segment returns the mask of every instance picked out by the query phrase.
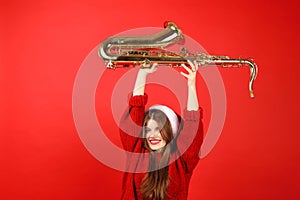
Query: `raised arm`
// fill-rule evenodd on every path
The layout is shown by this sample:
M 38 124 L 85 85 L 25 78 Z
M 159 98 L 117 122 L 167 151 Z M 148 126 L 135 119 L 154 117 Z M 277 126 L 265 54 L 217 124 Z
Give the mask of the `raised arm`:
M 136 80 L 134 88 L 133 93 L 129 100 L 128 110 L 123 114 L 120 124 L 120 135 L 123 146 L 125 150 L 129 151 L 133 151 L 137 142 L 139 135 L 141 131 L 143 116 L 144 118 L 145 107 L 148 98 L 144 91 L 145 91 L 145 87 L 147 76 L 152 73 L 156 71 L 158 65 L 154 65 L 149 68 L 144 68 L 139 70 Z
M 133 92 L 133 96 L 144 95 L 145 88 L 147 76 L 152 73 L 154 73 L 157 69 L 157 64 L 153 64 L 151 67 L 147 68 L 141 68 L 138 73 L 137 76 Z
M 192 62 L 188 60 L 189 64 L 191 68 L 187 67 L 186 65 L 182 65 L 184 68 L 188 73 L 181 72 L 181 74 L 187 78 L 188 89 L 187 106 L 187 110 L 190 111 L 196 111 L 199 109 L 199 105 L 197 96 L 196 83 L 196 76 L 198 68 L 198 67 L 197 63 L 192 63 Z
M 178 138 L 177 144 L 179 150 L 182 154 L 181 157 L 186 167 L 186 172 L 190 172 L 194 169 L 197 164 L 199 160 L 199 153 L 203 140 L 203 126 L 201 118 L 202 118 L 202 111 L 199 106 L 197 95 L 196 82 L 196 76 L 198 68 L 197 63 L 193 63 L 189 61 L 190 68 L 185 65 L 183 65 L 187 73 L 181 72 L 182 75 L 187 78 L 188 95 L 187 96 L 187 106 L 183 114 L 184 126 Z

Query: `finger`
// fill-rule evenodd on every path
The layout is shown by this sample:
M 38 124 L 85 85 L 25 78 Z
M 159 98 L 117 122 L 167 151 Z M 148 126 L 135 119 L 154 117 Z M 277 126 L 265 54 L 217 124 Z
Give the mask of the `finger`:
M 184 64 L 181 64 L 182 67 L 189 73 L 193 72 L 192 71 L 191 69 Z
M 187 78 L 189 78 L 189 75 L 184 73 L 185 72 L 180 72 L 180 74 Z
M 152 68 L 157 68 L 158 67 L 158 63 L 153 63 L 152 66 Z
M 151 63 L 150 71 L 155 72 L 157 70 L 158 66 L 158 64 L 157 63 L 153 63 L 152 65 Z
M 152 65 L 153 67 L 157 67 L 158 65 L 158 63 L 153 63 Z
M 196 61 L 193 61 L 193 62 L 189 60 L 188 61 L 188 62 L 191 67 L 191 71 L 193 72 L 197 71 L 198 67 L 198 65 Z
M 194 72 L 196 67 L 195 67 L 194 63 L 189 60 L 187 60 L 189 64 L 190 65 L 193 72 Z
M 197 71 L 199 66 L 197 62 L 198 61 L 194 61 L 195 69 L 195 71 Z

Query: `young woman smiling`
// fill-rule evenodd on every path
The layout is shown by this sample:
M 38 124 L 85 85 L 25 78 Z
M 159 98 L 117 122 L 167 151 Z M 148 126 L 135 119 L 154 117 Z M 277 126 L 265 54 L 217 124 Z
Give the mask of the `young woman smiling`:
M 197 64 L 188 61 L 190 67 L 182 66 L 186 71 L 181 73 L 187 80 L 188 91 L 187 102 L 187 106 L 183 111 L 183 117 L 181 117 L 166 105 L 154 105 L 145 110 L 148 97 L 144 92 L 147 76 L 155 72 L 157 68 L 156 63 L 149 68 L 141 68 L 137 75 L 133 93 L 129 100 L 129 109 L 122 118 L 120 125 L 120 134 L 124 150 L 139 155 L 137 158 L 133 158 L 132 154 L 128 154 L 128 171 L 124 174 L 121 199 L 124 200 L 165 200 L 172 199 L 185 200 L 188 196 L 189 183 L 194 169 L 199 161 L 199 153 L 203 138 L 202 114 L 198 104 L 196 85 Z

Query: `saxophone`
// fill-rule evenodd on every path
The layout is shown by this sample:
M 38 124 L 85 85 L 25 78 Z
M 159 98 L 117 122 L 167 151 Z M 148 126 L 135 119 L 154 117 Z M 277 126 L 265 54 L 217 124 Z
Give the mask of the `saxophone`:
M 256 78 L 258 70 L 257 66 L 252 59 L 232 58 L 225 56 L 210 55 L 202 52 L 200 53 L 191 53 L 185 47 L 181 48 L 180 52 L 174 52 L 163 49 L 174 44 L 178 44 L 183 45 L 185 40 L 182 32 L 175 23 L 167 21 L 163 24 L 165 29 L 158 33 L 145 36 L 123 36 L 109 37 L 101 43 L 98 49 L 98 54 L 106 63 L 106 68 L 113 69 L 121 67 L 139 67 L 143 68 L 151 66 L 151 63 L 156 63 L 159 65 L 165 65 L 175 67 L 180 67 L 182 63 L 188 65 L 188 60 L 197 62 L 199 66 L 209 66 L 232 67 L 237 67 L 246 66 L 250 68 L 250 74 L 249 87 L 250 97 L 254 99 L 253 83 Z

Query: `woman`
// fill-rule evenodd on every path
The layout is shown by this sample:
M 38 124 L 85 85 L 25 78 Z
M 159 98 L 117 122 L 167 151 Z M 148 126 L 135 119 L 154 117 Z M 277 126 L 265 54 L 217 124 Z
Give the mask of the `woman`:
M 187 199 L 189 184 L 193 171 L 199 160 L 198 156 L 203 139 L 203 130 L 200 109 L 198 103 L 196 85 L 196 72 L 198 67 L 196 63 L 189 62 L 190 68 L 185 65 L 182 66 L 187 73 L 181 72 L 182 75 L 187 78 L 188 92 L 187 106 L 184 110 L 182 119 L 175 112 L 166 106 L 160 105 L 151 106 L 145 113 L 145 106 L 147 102 L 147 94 L 144 93 L 147 76 L 156 71 L 157 65 L 155 64 L 150 68 L 139 70 L 134 88 L 133 94 L 130 98 L 129 103 L 129 110 L 122 118 L 120 126 L 120 133 L 123 146 L 126 151 L 130 152 L 127 165 L 129 171 L 124 174 L 121 200 L 141 199 L 148 200 L 160 200 L 175 199 L 182 200 Z M 133 152 L 138 154 L 138 158 L 131 156 Z

